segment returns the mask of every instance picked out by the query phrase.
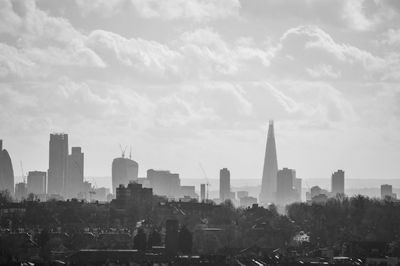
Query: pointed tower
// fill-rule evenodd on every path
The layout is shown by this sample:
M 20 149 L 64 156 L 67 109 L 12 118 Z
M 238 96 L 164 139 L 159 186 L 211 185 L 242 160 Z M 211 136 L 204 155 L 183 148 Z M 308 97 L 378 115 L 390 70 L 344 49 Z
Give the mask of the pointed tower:
M 274 125 L 272 119 L 269 123 L 269 127 L 268 132 L 266 148 L 264 162 L 261 191 L 259 200 L 261 204 L 266 204 L 271 202 L 275 202 L 276 197 L 277 181 L 277 173 L 278 169 L 277 160 L 276 147 L 274 133 Z

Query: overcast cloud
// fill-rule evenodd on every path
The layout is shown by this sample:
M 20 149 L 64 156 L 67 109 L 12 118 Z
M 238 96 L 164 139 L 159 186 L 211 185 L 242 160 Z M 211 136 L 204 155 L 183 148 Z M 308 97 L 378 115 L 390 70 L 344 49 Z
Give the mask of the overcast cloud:
M 296 1 L 260 0 L 249 1 L 227 0 L 173 0 L 169 1 L 137 0 L 54 1 L 50 0 L 0 0 L 0 135 L 13 160 L 15 174 L 20 176 L 19 161 L 23 161 L 25 170 L 47 170 L 49 132 L 64 132 L 69 134 L 71 146 L 82 146 L 85 156 L 85 173 L 87 177 L 110 176 L 112 159 L 120 155 L 119 145 L 132 145 L 133 159 L 139 162 L 139 175 L 144 176 L 147 168 L 168 169 L 180 173 L 182 178 L 203 178 L 198 162 L 205 167 L 210 178 L 217 178 L 219 168 L 229 167 L 233 178 L 261 178 L 268 120 L 275 119 L 279 167 L 295 168 L 300 178 L 329 178 L 334 169 L 343 168 L 349 178 L 396 178 L 400 172 L 400 2 L 396 0 L 300 0 Z

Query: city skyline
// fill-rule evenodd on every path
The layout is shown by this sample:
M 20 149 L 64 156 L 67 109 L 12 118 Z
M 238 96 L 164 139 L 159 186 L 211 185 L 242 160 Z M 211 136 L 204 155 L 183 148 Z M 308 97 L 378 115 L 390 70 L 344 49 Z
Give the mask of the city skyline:
M 39 0 L 0 0 L 0 265 L 236 265 L 291 266 L 304 265 L 348 266 L 400 265 L 400 50 L 400 0 Z
M 398 77 L 399 7 L 389 1 L 356 1 L 352 4 L 341 0 L 334 6 L 328 1 L 299 1 L 296 5 L 286 1 L 251 1 L 226 0 L 221 4 L 190 0 L 181 5 L 146 2 L 141 5 L 136 1 L 98 1 L 98 5 L 88 3 L 61 1 L 56 5 L 47 0 L 35 1 L 4 1 L 1 8 L 0 49 L 2 67 L 0 73 L 0 135 L 6 142 L 14 163 L 14 174 L 20 176 L 19 161 L 28 169 L 47 170 L 47 158 L 36 154 L 46 154 L 47 135 L 51 132 L 64 132 L 71 136 L 71 142 L 81 147 L 86 156 L 85 173 L 88 177 L 110 175 L 109 163 L 119 152 L 119 144 L 132 145 L 134 159 L 142 164 L 138 175 L 143 176 L 147 168 L 167 169 L 180 173 L 183 179 L 203 177 L 198 168 L 199 161 L 214 178 L 222 166 L 229 166 L 233 178 L 259 178 L 262 172 L 264 138 L 268 120 L 275 119 L 280 161 L 293 168 L 301 178 L 317 178 L 337 169 L 346 169 L 347 176 L 355 178 L 396 178 L 400 172 L 399 101 Z

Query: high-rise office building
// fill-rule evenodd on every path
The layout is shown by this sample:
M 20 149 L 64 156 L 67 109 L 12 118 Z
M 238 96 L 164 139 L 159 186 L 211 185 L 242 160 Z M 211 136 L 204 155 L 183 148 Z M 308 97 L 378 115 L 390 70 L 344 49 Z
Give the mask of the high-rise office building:
M 149 169 L 147 172 L 147 179 L 149 180 L 150 186 L 153 190 L 154 194 L 162 196 L 165 196 L 169 198 L 178 199 L 180 196 L 180 179 L 179 174 L 173 173 L 169 171 L 163 170 L 157 170 Z
M 273 121 L 270 121 L 269 126 L 267 140 L 264 162 L 262 181 L 260 197 L 260 204 L 266 204 L 275 201 L 276 197 L 277 183 L 277 176 L 278 166 L 277 159 L 276 146 L 274 134 L 274 126 Z
M 15 184 L 15 196 L 16 200 L 20 201 L 24 199 L 26 199 L 27 195 L 27 184 L 23 182 L 22 182 Z
M 300 178 L 295 178 L 294 183 L 294 187 L 296 195 L 296 201 L 301 201 L 302 199 L 302 179 Z
M 390 198 L 391 199 L 396 199 L 397 197 L 397 196 L 394 192 L 393 194 L 392 185 L 384 184 L 382 185 L 381 186 L 381 198 L 384 199 Z
M 68 159 L 68 134 L 50 134 L 49 151 L 49 158 L 48 181 L 48 186 L 47 190 L 48 194 L 53 195 L 65 196 L 65 182 L 67 177 Z
M 228 199 L 230 199 L 231 195 L 230 181 L 230 171 L 226 168 L 224 168 L 220 170 L 220 199 L 222 202 Z
M 77 198 L 79 193 L 82 192 L 82 188 L 84 177 L 84 152 L 83 154 L 80 147 L 72 147 L 71 153 L 68 157 L 68 169 L 67 173 L 68 173 L 65 184 L 66 190 L 65 188 L 67 198 Z
M 293 187 L 295 185 L 293 184 L 295 171 L 291 169 L 286 168 L 282 168 L 284 169 L 278 171 L 277 174 L 277 188 L 276 199 L 279 203 L 284 204 L 286 204 L 294 201 L 295 199 L 295 191 Z
M 331 189 L 333 196 L 336 196 L 338 194 L 344 194 L 344 171 L 342 170 L 338 170 L 332 174 L 331 181 Z
M 200 187 L 200 194 L 201 202 L 205 201 L 206 199 L 205 194 L 206 196 L 206 190 L 205 192 L 206 186 L 205 184 L 201 184 Z
M 116 192 L 116 188 L 121 184 L 125 186 L 126 186 L 131 182 L 137 182 L 138 178 L 138 163 L 135 161 L 127 158 L 121 157 L 113 160 L 112 165 L 112 180 L 113 194 L 117 193 Z
M 2 140 L 0 140 L 0 191 L 5 190 L 7 190 L 12 196 L 14 193 L 14 176 L 12 163 L 11 159 L 7 150 L 2 148 Z
M 28 194 L 32 193 L 36 195 L 41 195 L 46 194 L 46 172 L 38 171 L 31 171 L 28 173 L 27 182 L 27 192 Z

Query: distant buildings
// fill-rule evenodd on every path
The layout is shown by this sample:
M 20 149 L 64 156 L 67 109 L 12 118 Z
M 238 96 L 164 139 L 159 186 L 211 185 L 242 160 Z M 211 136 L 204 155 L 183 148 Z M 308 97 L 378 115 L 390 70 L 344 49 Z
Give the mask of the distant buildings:
M 296 176 L 294 176 L 294 186 L 296 197 L 296 201 L 302 201 L 302 179 L 300 178 L 296 178 Z
M 180 194 L 180 181 L 179 174 L 169 172 L 171 171 L 149 169 L 147 172 L 147 178 L 150 184 L 150 187 L 153 188 L 153 193 L 157 195 L 164 196 L 175 199 L 179 198 Z
M 108 201 L 108 195 L 110 194 L 110 190 L 109 188 L 101 187 L 100 188 L 96 188 L 93 190 L 93 194 L 91 200 L 94 201 L 104 202 Z
M 46 172 L 38 171 L 31 171 L 28 173 L 27 182 L 27 192 L 28 194 L 33 193 L 31 194 L 39 195 L 46 194 Z
M 250 207 L 254 205 L 252 204 L 257 204 L 257 198 L 248 196 L 244 196 L 239 198 L 240 206 L 243 207 Z
M 283 205 L 293 202 L 297 200 L 297 193 L 294 187 L 294 182 L 296 179 L 295 177 L 296 173 L 293 169 L 283 168 L 284 169 L 278 171 L 277 176 L 277 189 L 276 198 L 277 202 Z
M 2 140 L 0 140 L 0 191 L 7 190 L 12 196 L 14 193 L 14 174 L 11 159 L 7 150 L 2 148 Z
M 261 191 L 259 199 L 261 204 L 267 204 L 275 201 L 276 197 L 275 197 L 277 189 L 277 174 L 278 168 L 276 148 L 274 133 L 274 126 L 273 121 L 270 121 L 269 126 L 267 140 L 264 162 L 262 180 Z
M 23 182 L 22 182 L 15 184 L 15 199 L 18 201 L 20 201 L 27 198 L 27 184 Z
M 72 147 L 70 156 L 68 154 L 68 162 L 67 177 L 65 183 L 65 194 L 66 198 L 77 198 L 80 191 L 81 193 L 84 177 L 84 155 L 81 150 L 81 147 Z
M 123 157 L 117 158 L 113 160 L 112 165 L 112 183 L 113 193 L 117 192 L 116 191 L 116 188 L 121 184 L 125 185 L 125 186 L 129 184 L 129 182 L 136 182 L 138 178 L 138 163 L 133 160 L 126 158 Z
M 52 195 L 65 196 L 65 182 L 67 177 L 68 159 L 68 134 L 50 134 L 49 149 L 49 158 L 48 183 L 47 194 Z
M 344 171 L 342 170 L 338 170 L 332 174 L 331 181 L 331 186 L 332 196 L 334 196 L 334 197 L 338 194 L 344 195 Z
M 248 195 L 248 191 L 238 191 L 236 192 L 238 199 L 244 198 L 242 197 L 247 197 Z
M 187 197 L 191 199 L 198 199 L 198 196 L 195 191 L 195 186 L 181 186 L 180 189 L 180 197 L 183 198 Z
M 121 205 L 127 205 L 125 204 L 135 203 L 141 206 L 144 205 L 151 205 L 152 201 L 153 191 L 151 188 L 143 188 L 141 184 L 135 183 L 130 183 L 126 186 L 122 185 L 122 184 L 117 188 L 116 189 L 116 202 Z
M 224 168 L 220 170 L 220 201 L 223 202 L 228 199 L 231 199 L 230 176 L 230 171 L 226 168 Z
M 382 185 L 381 186 L 381 198 L 384 199 L 396 199 L 397 197 L 397 195 L 396 194 L 392 192 L 392 185 L 384 184 Z
M 206 199 L 206 190 L 205 192 L 206 188 L 206 184 L 201 184 L 200 187 L 200 198 L 201 202 L 205 201 Z

